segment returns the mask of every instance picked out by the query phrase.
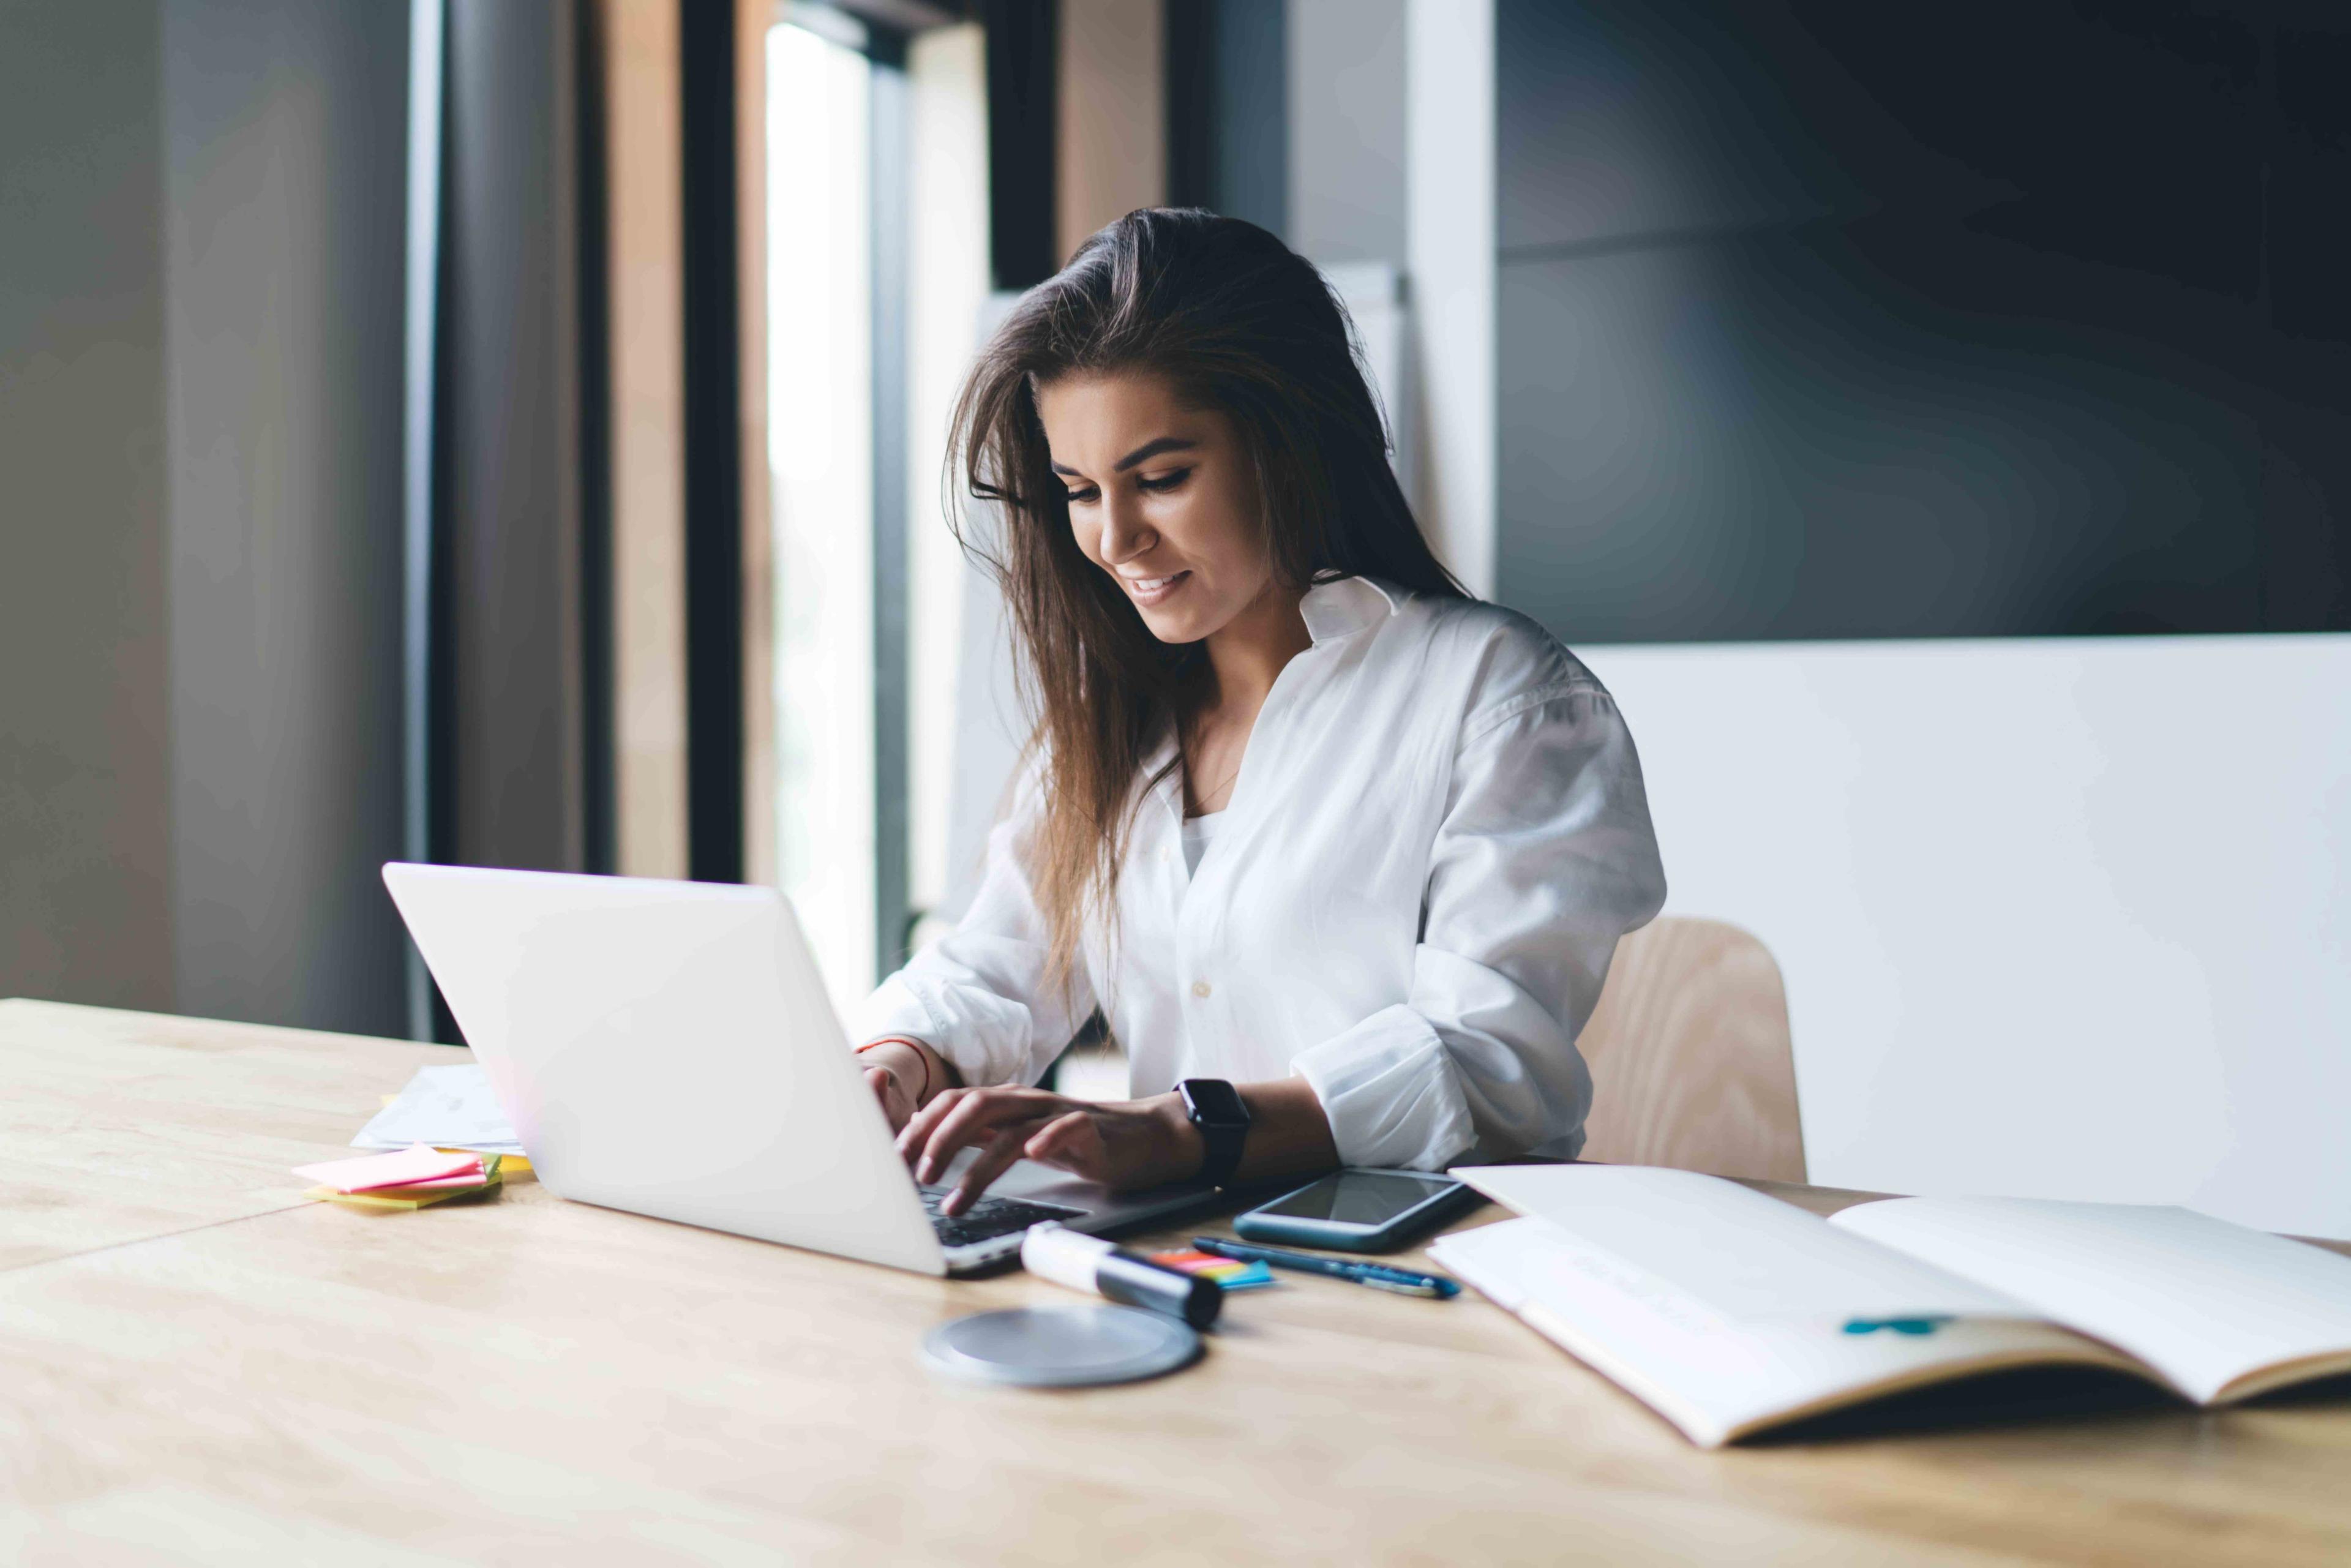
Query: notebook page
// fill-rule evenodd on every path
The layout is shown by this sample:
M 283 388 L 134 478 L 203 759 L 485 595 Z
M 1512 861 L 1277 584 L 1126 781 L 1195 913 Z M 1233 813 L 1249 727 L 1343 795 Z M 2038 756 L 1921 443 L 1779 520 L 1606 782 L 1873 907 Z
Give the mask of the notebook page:
M 1861 1205 L 1834 1216 L 1831 1224 L 2014 1296 L 2053 1319 L 2126 1350 L 2158 1370 L 2185 1396 L 2202 1403 L 2241 1392 L 2228 1385 L 2266 1367 L 2335 1352 L 2351 1354 L 2351 1259 L 2177 1207 L 2012 1198 L 1895 1198 Z
M 2035 1317 L 2038 1313 L 1998 1291 L 1844 1234 L 1813 1215 L 1724 1179 L 1686 1171 L 1635 1166 L 1547 1165 L 1458 1167 L 1449 1173 L 1511 1208 L 1572 1233 L 1582 1249 L 1612 1256 L 1622 1270 L 1655 1280 L 1670 1295 L 1724 1322 L 1915 1318 L 1934 1315 Z
M 2120 1365 L 2115 1354 L 2050 1323 L 2008 1318 L 1964 1319 L 1940 1323 L 1930 1333 L 1848 1333 L 1836 1318 L 1785 1317 L 1743 1322 L 1729 1320 L 1611 1255 L 1588 1247 L 1575 1232 L 1542 1219 L 1520 1218 L 1447 1236 L 1429 1248 L 1429 1256 L 1543 1335 L 1656 1409 L 1700 1446 L 1714 1447 L 1798 1417 L 1896 1390 L 2007 1367 L 2068 1364 Z

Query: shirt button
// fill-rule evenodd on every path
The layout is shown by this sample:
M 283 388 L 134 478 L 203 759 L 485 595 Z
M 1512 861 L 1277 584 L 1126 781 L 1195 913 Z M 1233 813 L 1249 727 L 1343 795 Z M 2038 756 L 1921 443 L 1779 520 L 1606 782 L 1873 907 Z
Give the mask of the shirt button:
M 1195 997 L 1200 998 L 1207 998 L 1212 993 L 1212 987 L 1206 979 L 1195 981 L 1192 987 L 1192 992 Z

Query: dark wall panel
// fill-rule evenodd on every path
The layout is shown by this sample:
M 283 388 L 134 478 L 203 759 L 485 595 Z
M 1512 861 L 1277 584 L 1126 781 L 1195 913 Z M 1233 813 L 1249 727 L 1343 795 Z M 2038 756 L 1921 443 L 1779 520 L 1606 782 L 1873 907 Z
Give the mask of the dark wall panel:
M 442 439 L 437 443 L 444 505 L 438 523 L 444 640 L 440 647 L 443 796 L 437 853 L 459 863 L 576 872 L 587 868 L 581 486 L 575 15 L 570 9 L 458 0 L 449 7 L 444 213 L 446 260 L 441 308 Z
M 1201 205 L 1285 235 L 1289 220 L 1288 8 L 1279 0 L 1169 0 L 1165 15 L 1169 201 L 1176 205 Z
M 2216 357 L 2232 313 L 2174 284 L 2088 263 L 2058 267 L 2009 241 L 1955 238 L 1938 226 L 1890 215 L 1677 246 L 1510 266 L 1502 271 L 1502 580 L 1522 606 L 1583 641 L 2238 630 L 2260 624 L 2262 556 L 2259 530 L 2238 525 L 2262 512 L 2260 399 Z
M 404 1022 L 401 931 L 377 869 L 401 853 L 402 350 L 409 16 L 406 5 L 319 6 L 304 0 L 169 0 L 162 12 L 171 513 L 173 882 L 177 1009 L 193 1014 L 367 1033 L 398 1033 Z
M 739 882 L 744 875 L 746 841 L 741 323 L 738 309 L 735 16 L 730 4 L 689 0 L 681 15 L 684 298 L 683 308 L 689 875 L 704 882 Z
M 983 0 L 978 10 L 985 32 L 989 149 L 991 270 L 997 289 L 1025 289 L 1052 275 L 1062 265 L 1055 235 L 1058 169 L 1054 152 L 1058 109 L 1057 70 L 1059 0 Z
M 12 5 L 0 14 L 0 994 L 163 1010 L 172 1004 L 166 356 L 161 17 L 157 4 Z
M 2351 501 L 2340 259 L 2350 146 L 2343 109 L 2284 54 L 2325 57 L 2335 31 L 2288 47 L 2264 13 L 2158 5 L 1554 5 L 1503 0 L 1499 17 L 1500 578 L 1512 602 L 1583 641 L 2304 630 L 2351 625 L 2343 537 Z

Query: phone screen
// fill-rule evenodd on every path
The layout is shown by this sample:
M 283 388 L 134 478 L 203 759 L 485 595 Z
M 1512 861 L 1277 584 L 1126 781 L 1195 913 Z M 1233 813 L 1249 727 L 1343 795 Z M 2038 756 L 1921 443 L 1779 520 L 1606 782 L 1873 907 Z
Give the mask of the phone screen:
M 1352 1171 L 1337 1173 L 1256 1212 L 1268 1216 L 1334 1221 L 1376 1228 L 1431 1198 L 1458 1186 L 1459 1183 L 1440 1176 L 1418 1176 L 1396 1173 Z

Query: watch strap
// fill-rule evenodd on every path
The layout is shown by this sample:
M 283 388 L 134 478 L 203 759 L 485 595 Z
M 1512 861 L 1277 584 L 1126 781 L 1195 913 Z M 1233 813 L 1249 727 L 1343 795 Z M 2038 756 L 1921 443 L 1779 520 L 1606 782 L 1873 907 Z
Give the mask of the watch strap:
M 1229 1182 L 1240 1160 L 1249 1128 L 1245 1125 L 1196 1124 L 1201 1132 L 1206 1151 L 1199 1179 L 1212 1186 L 1221 1187 Z
M 1237 1121 L 1206 1116 L 1193 1100 L 1187 1083 L 1185 1097 L 1188 1118 L 1203 1137 L 1204 1157 L 1198 1178 L 1211 1186 L 1221 1187 L 1229 1182 L 1240 1161 L 1249 1127 L 1249 1118 L 1244 1106 Z M 1228 1084 L 1218 1083 L 1227 1095 L 1238 1099 Z

